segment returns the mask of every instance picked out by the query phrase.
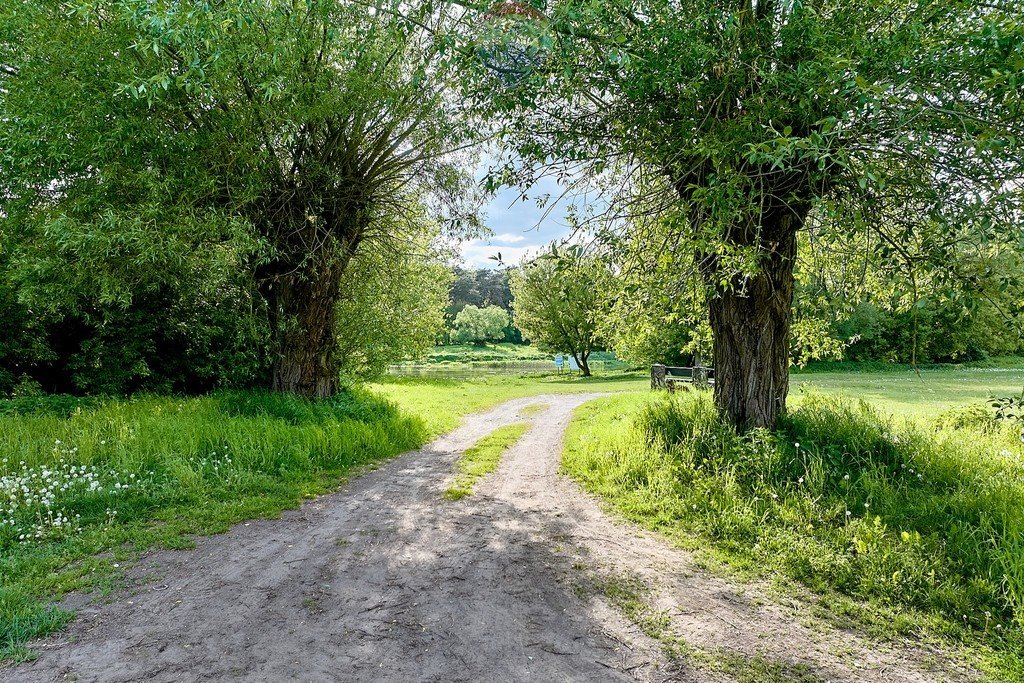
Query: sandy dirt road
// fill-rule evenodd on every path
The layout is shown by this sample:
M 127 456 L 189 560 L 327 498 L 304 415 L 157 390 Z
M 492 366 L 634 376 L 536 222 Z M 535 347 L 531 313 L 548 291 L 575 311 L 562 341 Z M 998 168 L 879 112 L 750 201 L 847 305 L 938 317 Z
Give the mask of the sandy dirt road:
M 198 539 L 196 550 L 150 553 L 129 573 L 130 587 L 111 601 L 91 602 L 81 596 L 70 598 L 80 615 L 67 631 L 33 645 L 39 659 L 0 671 L 2 681 L 540 681 L 678 681 L 735 680 L 726 673 L 666 659 L 659 645 L 612 607 L 593 586 L 625 576 L 646 586 L 652 607 L 668 617 L 670 631 L 700 650 L 729 654 L 735 670 L 752 661 L 804 666 L 807 680 L 908 682 L 957 680 L 963 677 L 929 652 L 865 644 L 857 634 L 803 627 L 798 605 L 779 605 L 757 594 L 755 587 L 735 585 L 697 569 L 689 555 L 604 513 L 598 503 L 557 472 L 562 436 L 574 409 L 593 395 L 522 398 L 466 419 L 463 426 L 421 450 L 407 453 L 278 519 L 240 524 L 226 534 Z M 472 497 L 453 502 L 442 499 L 458 454 L 497 427 L 524 420 L 533 424 L 522 440 L 506 454 L 498 471 L 480 481 Z M 520 410 L 539 402 L 548 408 L 525 417 Z

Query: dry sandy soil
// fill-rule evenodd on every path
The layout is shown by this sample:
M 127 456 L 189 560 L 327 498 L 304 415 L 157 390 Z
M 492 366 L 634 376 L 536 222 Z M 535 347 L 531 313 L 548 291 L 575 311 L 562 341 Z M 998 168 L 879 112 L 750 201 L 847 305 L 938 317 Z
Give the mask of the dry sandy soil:
M 39 659 L 0 671 L 0 680 L 11 681 L 616 681 L 726 681 L 763 667 L 800 668 L 802 681 L 891 682 L 945 681 L 971 678 L 924 649 L 870 644 L 857 634 L 805 624 L 806 604 L 780 605 L 754 587 L 734 584 L 697 568 L 688 554 L 604 513 L 598 503 L 557 472 L 562 438 L 573 409 L 594 396 L 550 396 L 516 400 L 467 419 L 462 427 L 417 452 L 408 453 L 277 519 L 245 523 L 222 535 L 198 539 L 196 550 L 150 553 L 129 573 L 129 588 L 112 600 L 92 602 L 85 595 L 68 598 L 80 616 L 67 631 L 33 645 Z M 505 456 L 498 471 L 477 483 L 475 495 L 453 503 L 442 498 L 458 454 L 497 427 L 528 419 L 533 427 Z M 607 601 L 600 587 L 621 581 L 639 585 L 666 630 L 713 657 L 673 660 Z M 540 402 L 548 409 L 525 416 L 519 411 Z M 790 680 L 788 676 L 745 680 Z

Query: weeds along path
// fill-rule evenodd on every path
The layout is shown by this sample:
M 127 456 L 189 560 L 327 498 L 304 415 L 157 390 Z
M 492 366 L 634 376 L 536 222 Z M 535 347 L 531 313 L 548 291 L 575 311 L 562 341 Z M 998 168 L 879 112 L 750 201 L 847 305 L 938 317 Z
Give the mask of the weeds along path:
M 696 569 L 688 555 L 602 513 L 599 504 L 557 473 L 562 436 L 573 409 L 594 395 L 527 397 L 468 418 L 463 426 L 420 451 L 408 453 L 277 520 L 252 521 L 219 536 L 198 539 L 196 550 L 148 554 L 129 574 L 129 587 L 108 600 L 70 599 L 80 615 L 68 631 L 33 645 L 39 659 L 0 671 L 0 681 L 156 681 L 621 681 L 790 680 L 771 674 L 802 664 L 800 681 L 947 681 L 951 671 L 929 671 L 918 662 L 938 660 L 923 653 L 870 648 L 851 635 L 801 627 L 793 608 L 775 606 L 738 587 Z M 477 482 L 475 494 L 457 502 L 442 499 L 458 455 L 496 427 L 526 420 L 533 424 L 521 441 L 507 452 L 497 472 Z M 680 637 L 701 655 L 674 660 L 664 655 L 663 642 Z M 549 406 L 541 412 L 525 408 L 540 403 Z

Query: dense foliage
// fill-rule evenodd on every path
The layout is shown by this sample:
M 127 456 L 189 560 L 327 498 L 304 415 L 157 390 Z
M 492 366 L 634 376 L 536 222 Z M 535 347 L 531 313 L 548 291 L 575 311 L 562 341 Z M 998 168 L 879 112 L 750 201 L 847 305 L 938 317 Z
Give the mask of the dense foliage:
M 496 342 L 504 339 L 510 320 L 509 314 L 502 308 L 494 305 L 490 305 L 482 308 L 468 304 L 455 316 L 454 327 L 450 336 L 455 343 L 470 343 L 482 345 L 488 342 Z
M 450 86 L 457 74 L 442 34 L 456 19 L 430 5 L 402 3 L 405 12 L 369 12 L 363 4 L 335 0 L 161 4 L 97 0 L 62 3 L 16 0 L 0 6 L 0 150 L 0 207 L 4 236 L 18 246 L 12 262 L 23 281 L 52 278 L 71 294 L 82 281 L 123 302 L 140 278 L 156 278 L 154 271 L 178 267 L 191 253 L 231 246 L 257 285 L 269 318 L 273 388 L 323 396 L 337 390 L 339 365 L 333 311 L 345 295 L 340 282 L 353 257 L 362 251 L 404 242 L 406 224 L 429 212 L 453 226 L 474 194 L 450 156 L 470 135 Z
M 456 315 L 468 304 L 481 308 L 493 305 L 505 309 L 510 315 L 512 311 L 511 302 L 512 295 L 509 285 L 508 271 L 504 269 L 466 269 L 456 266 L 446 314 L 449 329 L 453 326 Z M 514 343 L 522 343 L 522 336 L 518 328 L 510 324 L 506 329 L 504 341 Z
M 42 255 L 43 261 L 32 258 L 20 261 L 19 246 L 12 240 L 0 245 L 0 323 L 5 331 L 0 341 L 0 395 L 35 391 L 121 394 L 135 391 L 200 392 L 217 387 L 240 387 L 265 384 L 269 377 L 269 333 L 265 307 L 253 289 L 251 279 L 239 265 L 239 252 L 227 247 L 194 251 L 151 269 L 140 254 L 108 245 L 112 268 L 122 258 L 139 258 L 131 281 L 114 285 L 100 273 L 91 279 L 86 271 L 60 265 L 75 256 L 71 246 L 66 253 L 61 246 Z
M 40 291 L 41 281 L 21 282 L 9 271 L 0 275 L 0 321 L 7 332 L 0 341 L 0 395 L 33 395 L 39 392 L 122 395 L 140 391 L 194 394 L 217 388 L 267 386 L 272 366 L 271 335 L 266 308 L 246 270 L 230 258 L 228 249 L 198 252 L 186 261 L 175 282 L 158 280 L 133 287 L 124 301 L 104 301 L 99 292 L 83 285 L 73 297 L 70 292 L 47 300 Z M 347 295 L 335 309 L 340 371 L 349 378 L 364 378 L 380 374 L 388 363 L 426 353 L 443 332 L 450 272 L 422 241 L 412 252 L 366 251 L 356 256 L 340 283 Z
M 903 245 L 909 261 L 894 263 L 879 256 L 883 240 L 868 233 L 857 238 L 814 230 L 800 244 L 796 295 L 796 315 L 825 323 L 822 332 L 843 344 L 843 357 L 849 360 L 874 360 L 896 362 L 961 362 L 1024 352 L 1024 249 L 1010 241 L 1000 240 L 976 246 L 962 245 L 946 252 L 941 266 L 929 262 L 925 253 L 930 245 L 913 243 Z
M 988 245 L 985 249 L 963 248 L 949 254 L 957 260 L 945 264 L 963 275 L 955 278 L 927 263 L 893 264 L 879 257 L 878 238 L 869 234 L 853 239 L 810 229 L 798 244 L 793 319 L 790 334 L 790 361 L 800 366 L 817 359 L 909 363 L 940 363 L 972 361 L 1024 353 L 1024 286 L 1021 249 L 1004 241 Z M 710 359 L 712 335 L 706 317 L 706 291 L 696 273 L 691 245 L 671 241 L 671 227 L 663 220 L 637 220 L 617 250 L 606 255 L 619 274 L 609 294 L 610 310 L 601 323 L 602 332 L 620 357 L 645 366 L 655 362 L 690 363 L 696 353 Z
M 384 252 L 358 254 L 342 279 L 342 289 L 348 292 L 337 308 L 337 331 L 342 374 L 354 378 L 366 378 L 381 375 L 388 364 L 409 358 L 417 358 L 427 353 L 445 332 L 445 312 L 452 275 L 448 267 L 436 257 L 419 253 Z
M 507 271 L 500 269 L 466 269 L 458 267 L 453 269 L 454 279 L 451 289 L 448 315 L 452 318 L 467 305 L 473 305 L 481 308 L 492 305 L 511 311 L 511 293 Z

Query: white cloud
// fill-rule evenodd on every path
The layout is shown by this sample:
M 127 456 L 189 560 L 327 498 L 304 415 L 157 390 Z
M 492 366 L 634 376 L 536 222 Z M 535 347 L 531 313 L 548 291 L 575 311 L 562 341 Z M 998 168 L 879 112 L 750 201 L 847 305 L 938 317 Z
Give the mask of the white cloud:
M 517 243 L 525 241 L 526 237 L 524 235 L 512 233 L 501 233 L 488 238 L 488 242 L 492 244 L 497 243 L 517 244 Z
M 492 259 L 500 253 L 502 261 L 505 265 L 518 265 L 522 259 L 538 255 L 543 247 L 539 245 L 530 245 L 519 247 L 495 245 L 488 244 L 482 240 L 472 240 L 461 244 L 461 257 L 467 268 L 495 268 L 499 266 L 498 262 Z
M 578 203 L 583 207 L 594 203 L 590 196 L 564 196 L 568 185 L 561 185 L 554 177 L 545 177 L 527 191 L 528 198 L 524 201 L 519 188 L 504 188 L 495 195 L 485 210 L 485 223 L 494 234 L 490 237 L 467 241 L 460 245 L 462 259 L 466 268 L 496 268 L 500 265 L 490 258 L 500 253 L 504 265 L 518 265 L 522 259 L 539 256 L 551 242 L 561 242 L 570 236 L 571 228 L 566 217 L 570 205 Z M 495 158 L 487 157 L 481 163 L 476 175 L 481 179 L 490 164 L 495 163 Z M 543 206 L 538 206 L 537 198 L 547 198 Z

